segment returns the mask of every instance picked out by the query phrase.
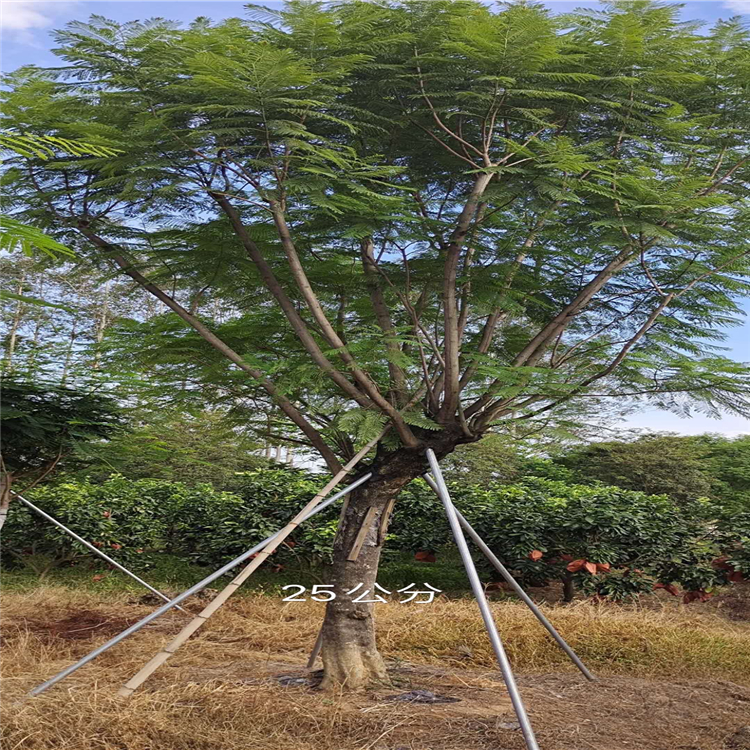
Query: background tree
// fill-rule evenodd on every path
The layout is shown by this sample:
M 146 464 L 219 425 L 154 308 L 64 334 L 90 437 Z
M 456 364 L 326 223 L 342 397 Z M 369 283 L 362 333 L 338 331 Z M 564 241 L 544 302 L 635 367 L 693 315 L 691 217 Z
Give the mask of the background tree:
M 508 436 L 490 433 L 475 443 L 461 445 L 444 460 L 444 471 L 451 479 L 468 481 L 472 483 L 491 482 L 513 483 L 523 474 L 524 447 Z
M 719 501 L 727 506 L 735 505 L 741 509 L 747 509 L 750 498 L 750 440 L 747 436 L 729 438 L 719 435 L 682 436 L 668 433 L 655 433 L 622 440 L 596 442 L 580 448 L 571 450 L 555 457 L 554 462 L 571 470 L 571 480 L 582 483 L 595 481 L 652 494 L 667 494 L 681 503 L 705 496 Z
M 2 396 L 0 415 L 2 422 L 2 436 L 0 446 L 0 460 L 1 466 L 0 529 L 5 522 L 14 481 L 22 480 L 25 484 L 24 490 L 37 484 L 45 478 L 82 442 L 99 440 L 108 437 L 121 425 L 119 410 L 111 400 L 101 395 L 58 386 L 3 379 L 1 384 Z
M 192 486 L 198 483 L 208 483 L 220 490 L 234 490 L 243 483 L 243 473 L 265 467 L 270 469 L 274 465 L 262 455 L 261 447 L 254 436 L 241 432 L 221 412 L 207 411 L 190 415 L 169 411 L 163 415 L 144 414 L 136 421 L 131 417 L 132 428 L 115 435 L 105 443 L 88 446 L 79 460 L 82 465 L 76 473 L 100 480 L 113 473 L 120 473 L 131 479 L 158 479 L 183 483 Z
M 424 450 L 431 446 L 440 459 L 498 425 L 544 421 L 549 413 L 577 400 L 650 398 L 659 407 L 747 411 L 748 369 L 716 353 L 722 327 L 737 321 L 748 280 L 748 35 L 739 21 L 721 22 L 708 34 L 677 20 L 677 9 L 639 0 L 558 18 L 540 6 L 515 4 L 496 12 L 479 2 L 351 3 L 335 6 L 291 2 L 280 11 L 251 9 L 250 20 L 231 19 L 215 26 L 200 18 L 186 29 L 162 20 L 121 25 L 99 18 L 72 24 L 55 36 L 67 67 L 54 76 L 26 68 L 9 77 L 4 116 L 17 130 L 66 137 L 96 134 L 124 152 L 113 158 L 76 157 L 44 166 L 33 157 L 18 157 L 5 176 L 26 219 L 54 229 L 93 263 L 109 262 L 173 312 L 165 359 L 182 350 L 216 374 L 221 358 L 234 364 L 233 383 L 276 404 L 299 441 L 315 449 L 334 471 L 365 437 L 392 426 L 368 464 L 374 478 L 352 497 L 336 535 L 331 582 L 339 592 L 374 584 L 387 518 L 401 489 L 427 469 Z M 328 605 L 324 627 L 325 686 L 342 683 L 355 689 L 387 675 L 375 644 L 372 608 L 341 596 Z M 357 560 L 348 554 L 366 516 L 374 522 Z M 196 298 L 221 300 L 222 312 L 190 306 Z
M 49 259 L 28 258 L 17 252 L 0 258 L 0 270 L 13 292 L 0 298 L 0 316 L 4 329 L 2 374 L 33 380 L 38 377 L 50 382 L 56 381 L 63 385 L 106 381 L 113 384 L 123 379 L 123 372 L 107 366 L 105 337 L 124 320 L 148 317 L 156 312 L 144 305 L 142 295 L 134 295 L 131 285 L 119 279 L 114 279 L 71 258 Z
M 705 463 L 706 451 L 692 439 L 669 435 L 647 435 L 630 442 L 609 441 L 592 444 L 557 459 L 559 463 L 573 470 L 575 476 L 582 481 L 598 480 L 604 483 L 655 495 L 668 494 L 679 501 L 693 500 L 711 494 L 712 482 Z
M 729 438 L 719 435 L 708 434 L 689 438 L 703 449 L 707 473 L 712 486 L 710 496 L 716 498 L 729 510 L 734 510 L 747 515 L 750 511 L 750 436 L 746 435 Z

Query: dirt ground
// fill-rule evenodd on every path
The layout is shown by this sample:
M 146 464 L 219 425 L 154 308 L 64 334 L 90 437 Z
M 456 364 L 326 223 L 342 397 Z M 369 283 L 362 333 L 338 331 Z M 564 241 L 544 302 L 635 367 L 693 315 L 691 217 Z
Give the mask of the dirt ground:
M 3 597 L 3 750 L 316 750 L 522 750 L 524 744 L 503 680 L 483 649 L 481 628 L 468 632 L 478 616 L 469 602 L 447 602 L 439 610 L 454 651 L 441 650 L 417 611 L 383 610 L 383 651 L 388 654 L 392 683 L 359 695 L 334 695 L 316 690 L 317 675 L 302 668 L 319 620 L 308 610 L 295 610 L 266 599 L 237 600 L 129 701 L 115 698 L 117 688 L 181 627 L 182 617 L 174 612 L 38 698 L 26 699 L 27 690 L 150 611 L 151 607 L 97 600 L 94 596 L 71 597 L 56 591 Z M 589 665 L 601 677 L 592 684 L 564 663 L 550 662 L 549 642 L 536 639 L 536 625 L 517 605 L 493 604 L 500 629 L 513 645 L 519 685 L 542 750 L 750 750 L 750 674 L 721 678 L 719 666 L 702 679 L 693 667 L 684 679 L 673 669 L 668 677 L 658 677 L 654 662 L 667 664 L 668 652 L 650 654 L 639 676 L 638 649 L 619 652 L 621 665 L 591 651 Z M 592 613 L 579 607 L 580 612 L 557 610 L 560 623 L 576 614 L 576 629 L 598 626 L 615 640 L 624 641 L 623 616 L 633 628 L 635 614 Z M 689 651 L 695 642 L 689 630 L 700 628 L 695 619 L 662 621 L 647 613 L 642 625 L 655 633 L 670 624 L 670 649 Z M 721 647 L 746 660 L 750 628 L 727 624 L 733 638 Z M 711 619 L 702 635 L 721 631 L 722 624 Z M 647 651 L 650 642 L 642 637 L 639 646 Z M 413 645 L 424 642 L 427 651 Z
M 518 675 L 518 684 L 542 750 L 750 750 L 750 689 L 727 681 L 676 680 L 667 682 L 629 677 L 606 676 L 591 684 L 577 674 L 550 673 L 539 675 Z M 512 750 L 525 748 L 511 702 L 498 673 L 455 668 L 443 669 L 404 663 L 390 665 L 394 688 L 384 688 L 360 697 L 340 699 L 340 705 L 347 712 L 368 714 L 382 719 L 383 733 L 371 746 L 372 750 Z M 281 684 L 301 702 L 314 693 L 315 676 L 311 680 L 297 662 L 266 664 L 267 675 L 252 677 L 249 665 L 237 664 L 214 670 L 201 670 L 192 675 L 192 681 L 235 682 L 246 685 Z M 394 703 L 394 698 L 407 695 L 424 690 L 440 698 L 458 699 L 456 703 L 424 704 L 417 700 Z

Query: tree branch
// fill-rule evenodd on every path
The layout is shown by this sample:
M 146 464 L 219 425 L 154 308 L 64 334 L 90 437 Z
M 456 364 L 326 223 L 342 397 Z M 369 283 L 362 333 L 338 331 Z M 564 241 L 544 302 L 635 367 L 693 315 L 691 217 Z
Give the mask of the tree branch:
M 373 402 L 331 364 L 310 332 L 307 325 L 275 276 L 271 268 L 250 236 L 239 214 L 224 195 L 210 193 L 214 199 L 228 217 L 235 233 L 246 250 L 250 258 L 257 268 L 265 285 L 275 298 L 299 339 L 313 360 L 333 381 L 340 389 L 364 408 L 370 408 Z
M 402 406 L 406 398 L 406 381 L 404 372 L 397 362 L 400 350 L 395 340 L 396 331 L 392 321 L 391 315 L 379 282 L 379 274 L 374 255 L 374 245 L 372 239 L 368 237 L 360 242 L 360 247 L 365 281 L 370 297 L 377 322 L 384 335 L 386 348 L 388 355 L 388 365 L 392 388 L 392 400 L 398 406 Z
M 456 412 L 460 390 L 460 355 L 459 314 L 456 295 L 456 281 L 461 250 L 479 206 L 480 199 L 494 175 L 483 173 L 476 177 L 472 190 L 459 216 L 450 238 L 445 258 L 442 293 L 443 301 L 445 366 L 444 397 L 438 417 L 443 419 L 452 417 Z
M 275 202 L 270 203 L 275 224 L 294 279 L 314 319 L 321 329 L 324 336 L 340 356 L 355 379 L 369 399 L 390 418 L 403 443 L 409 447 L 416 447 L 419 442 L 394 405 L 384 398 L 374 381 L 361 368 L 348 350 L 328 319 L 310 283 L 299 257 L 281 207 Z
M 111 260 L 127 275 L 146 291 L 166 305 L 197 332 L 210 345 L 239 368 L 247 373 L 258 382 L 261 386 L 274 400 L 293 423 L 297 425 L 318 451 L 332 472 L 338 472 L 341 467 L 339 460 L 325 442 L 320 434 L 305 418 L 299 411 L 260 370 L 252 367 L 237 353 L 174 299 L 144 277 L 134 266 L 121 249 L 98 236 L 83 221 L 78 227 L 81 234 L 98 247 L 106 251 Z

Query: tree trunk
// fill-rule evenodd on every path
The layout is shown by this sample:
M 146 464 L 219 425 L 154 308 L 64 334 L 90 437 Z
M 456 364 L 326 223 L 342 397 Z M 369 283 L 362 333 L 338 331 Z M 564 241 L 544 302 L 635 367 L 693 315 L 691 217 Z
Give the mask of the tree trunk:
M 99 316 L 96 321 L 95 330 L 95 335 L 94 360 L 92 366 L 94 370 L 100 370 L 101 354 L 101 350 L 105 332 L 108 326 L 110 286 L 110 282 L 107 282 L 104 289 L 104 295 Z
M 401 490 L 413 479 L 427 471 L 426 457 L 420 452 L 402 449 L 379 460 L 370 469 L 374 477 L 349 495 L 334 543 L 333 564 L 329 580 L 337 597 L 328 603 L 323 628 L 322 656 L 324 665 L 322 689 L 341 688 L 351 691 L 363 689 L 370 683 L 388 681 L 384 662 L 376 647 L 373 603 L 354 603 L 356 598 L 373 600 L 375 596 L 374 586 L 388 521 L 396 498 Z
M 573 601 L 575 597 L 575 586 L 573 574 L 569 572 L 566 572 L 563 577 L 563 598 L 564 602 L 569 603 Z
M 68 378 L 72 360 L 74 347 L 77 333 L 77 320 L 74 320 L 69 339 L 69 345 L 68 345 L 64 362 L 60 383 L 61 386 L 65 386 Z
M 28 366 L 29 377 L 33 380 L 36 373 L 36 363 L 40 348 L 39 344 L 41 329 L 45 314 L 44 308 L 40 307 L 37 311 L 34 318 L 34 331 L 30 350 Z M 33 289 L 35 295 L 43 300 L 44 289 L 44 278 L 39 281 L 39 290 Z
M 24 305 L 22 301 L 18 299 L 15 311 L 8 334 L 8 343 L 4 363 L 4 368 L 9 374 L 13 368 L 13 359 L 16 347 L 18 330 L 22 321 L 24 310 Z M 21 295 L 24 289 L 25 273 L 23 273 L 18 281 L 16 288 L 16 294 Z
M 3 472 L 0 478 L 0 528 L 1 530 L 6 520 L 11 497 L 11 489 L 13 477 L 10 472 Z

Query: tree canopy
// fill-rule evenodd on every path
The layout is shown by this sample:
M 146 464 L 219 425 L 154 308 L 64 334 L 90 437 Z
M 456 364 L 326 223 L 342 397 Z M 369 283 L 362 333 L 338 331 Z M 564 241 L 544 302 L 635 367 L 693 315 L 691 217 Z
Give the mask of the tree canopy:
M 572 479 L 582 482 L 596 481 L 650 494 L 667 494 L 679 502 L 694 500 L 703 496 L 715 498 L 728 507 L 735 506 L 745 513 L 750 507 L 750 437 L 729 438 L 718 435 L 681 436 L 668 433 L 655 433 L 640 436 L 633 440 L 617 440 L 598 442 L 575 449 L 556 457 L 555 462 L 572 470 Z
M 18 478 L 32 476 L 39 472 L 47 472 L 73 450 L 77 443 L 105 438 L 116 432 L 122 423 L 118 407 L 112 400 L 103 395 L 42 383 L 32 383 L 4 378 L 2 382 L 2 405 L 0 409 L 3 423 L 2 450 L 3 469 Z
M 122 426 L 119 409 L 115 403 L 105 396 L 50 384 L 2 378 L 0 385 L 2 400 L 0 407 L 0 418 L 2 422 L 2 436 L 0 442 L 0 529 L 5 522 L 13 483 L 19 479 L 25 481 L 28 487 L 34 486 L 52 472 L 63 458 L 68 456 L 79 444 L 106 438 Z
M 747 411 L 748 369 L 721 354 L 722 329 L 737 322 L 748 281 L 748 164 L 750 37 L 738 19 L 719 23 L 707 33 L 677 18 L 677 8 L 640 0 L 559 16 L 540 6 L 520 2 L 496 11 L 477 1 L 425 3 L 288 3 L 279 11 L 249 6 L 248 17 L 215 24 L 200 18 L 186 28 L 162 19 L 121 24 L 97 16 L 55 34 L 63 67 L 51 72 L 26 67 L 8 76 L 4 120 L 14 132 L 87 141 L 119 153 L 41 159 L 33 153 L 17 156 L 4 176 L 20 216 L 57 234 L 95 267 L 116 267 L 168 307 L 171 315 L 144 324 L 155 335 L 140 342 L 169 378 L 175 366 L 199 382 L 208 371 L 279 406 L 296 438 L 317 450 L 332 469 L 389 421 L 391 444 L 414 448 L 440 434 L 449 449 L 510 421 L 539 421 L 584 399 L 647 398 L 666 408 Z

